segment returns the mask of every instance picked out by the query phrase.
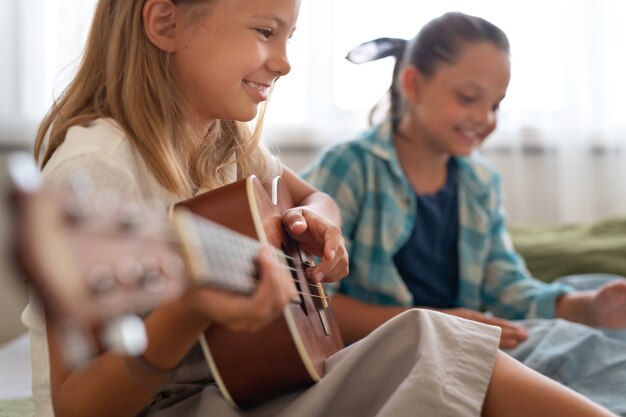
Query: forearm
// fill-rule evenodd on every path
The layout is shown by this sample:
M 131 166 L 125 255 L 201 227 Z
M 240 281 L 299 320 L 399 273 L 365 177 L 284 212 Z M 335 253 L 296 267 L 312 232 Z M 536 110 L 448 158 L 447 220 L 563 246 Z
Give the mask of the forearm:
M 341 226 L 341 217 L 339 209 L 335 201 L 327 194 L 320 191 L 307 182 L 303 180 L 287 167 L 285 167 L 283 173 L 282 178 L 290 192 L 293 199 L 294 206 L 305 206 L 311 209 L 317 213 L 325 217 L 335 224 Z
M 73 371 L 64 378 L 57 377 L 57 384 L 53 384 L 53 400 L 56 417 L 91 416 L 135 416 L 150 402 L 155 394 L 167 381 L 166 372 L 161 375 L 153 375 L 145 372 L 130 358 L 128 363 L 121 355 L 108 352 L 92 360 L 84 367 Z M 179 302 L 161 306 L 147 317 L 145 323 L 148 340 L 148 347 L 142 356 L 147 363 L 157 369 L 166 370 L 173 369 L 182 360 L 206 325 L 191 318 Z M 51 357 L 59 355 L 51 344 Z
M 595 317 L 593 317 L 591 305 L 595 291 L 577 291 L 565 294 L 556 301 L 556 317 L 592 326 L 596 326 L 597 324 Z
M 357 341 L 363 338 L 385 322 L 408 309 L 407 307 L 387 306 L 381 306 L 363 302 L 342 294 L 337 294 L 332 297 L 332 302 L 333 311 L 341 331 L 345 343 L 349 344 Z
M 316 191 L 305 198 L 300 204 L 300 205 L 309 207 L 321 215 L 327 218 L 336 225 L 341 226 L 341 216 L 337 205 L 333 199 L 327 194 L 322 192 Z

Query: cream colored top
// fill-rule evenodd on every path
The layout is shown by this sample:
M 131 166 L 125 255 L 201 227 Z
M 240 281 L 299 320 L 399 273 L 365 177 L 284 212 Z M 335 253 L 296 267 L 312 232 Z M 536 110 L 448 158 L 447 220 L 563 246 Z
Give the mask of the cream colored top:
M 112 119 L 98 119 L 85 126 L 75 126 L 69 129 L 64 142 L 53 155 L 42 171 L 45 181 L 60 186 L 66 185 L 69 177 L 78 171 L 87 172 L 97 190 L 113 190 L 122 201 L 130 203 L 135 202 L 158 201 L 165 209 L 180 199 L 160 185 L 153 176 L 141 157 L 130 144 L 124 133 Z M 29 303 L 22 314 L 22 321 L 29 328 L 32 366 L 32 386 L 35 405 L 35 416 L 40 417 L 54 417 L 50 392 L 50 369 L 44 313 L 35 296 L 31 293 Z M 280 162 L 271 156 L 265 147 L 263 151 L 273 160 L 273 170 L 277 176 L 280 172 Z M 234 165 L 230 175 L 232 181 L 236 180 L 236 169 Z

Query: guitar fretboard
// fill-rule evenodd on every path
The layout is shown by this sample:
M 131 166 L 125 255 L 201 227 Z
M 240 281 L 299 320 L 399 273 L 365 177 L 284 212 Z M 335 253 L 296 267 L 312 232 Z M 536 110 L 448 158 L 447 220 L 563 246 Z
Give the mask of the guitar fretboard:
M 200 284 L 242 293 L 251 293 L 256 286 L 257 267 L 256 260 L 261 243 L 256 240 L 229 229 L 217 223 L 186 211 L 177 215 L 179 226 L 183 226 L 183 243 L 186 247 L 195 281 Z

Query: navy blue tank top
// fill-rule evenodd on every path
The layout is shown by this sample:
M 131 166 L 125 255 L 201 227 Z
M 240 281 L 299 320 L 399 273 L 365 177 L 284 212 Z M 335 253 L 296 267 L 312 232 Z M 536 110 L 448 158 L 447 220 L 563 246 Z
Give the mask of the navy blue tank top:
M 443 188 L 434 194 L 417 194 L 416 215 L 415 226 L 409 239 L 394 257 L 396 267 L 414 298 L 414 306 L 420 306 L 438 308 L 450 308 L 455 307 L 459 283 L 458 238 L 459 223 L 458 204 L 458 191 L 457 168 L 455 162 L 452 158 L 448 164 L 448 173 L 447 180 Z

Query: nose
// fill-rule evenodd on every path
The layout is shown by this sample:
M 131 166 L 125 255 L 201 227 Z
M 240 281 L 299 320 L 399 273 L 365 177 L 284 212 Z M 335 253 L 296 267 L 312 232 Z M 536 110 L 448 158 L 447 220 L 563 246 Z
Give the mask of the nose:
M 270 71 L 274 73 L 278 76 L 283 76 L 288 74 L 291 70 L 291 65 L 288 58 L 287 53 L 287 46 L 286 44 L 277 49 L 268 61 L 267 66 Z

